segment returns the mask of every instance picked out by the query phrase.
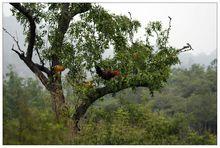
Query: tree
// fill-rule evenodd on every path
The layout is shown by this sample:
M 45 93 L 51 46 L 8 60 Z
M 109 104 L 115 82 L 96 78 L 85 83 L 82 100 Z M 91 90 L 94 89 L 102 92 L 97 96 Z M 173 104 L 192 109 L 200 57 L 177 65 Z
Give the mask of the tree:
M 13 14 L 24 27 L 24 32 L 26 36 L 27 50 L 21 49 L 16 38 L 4 29 L 14 40 L 17 45 L 17 51 L 13 45 L 12 50 L 17 53 L 20 58 L 40 80 L 45 87 L 50 93 L 52 97 L 53 109 L 56 115 L 58 122 L 64 118 L 72 118 L 74 122 L 73 126 L 74 130 L 78 129 L 77 122 L 83 117 L 87 110 L 94 102 L 107 94 L 114 93 L 130 87 L 134 89 L 137 87 L 148 87 L 152 95 L 155 90 L 160 89 L 169 77 L 171 66 L 179 62 L 177 55 L 181 52 L 192 49 L 189 43 L 180 50 L 168 45 L 169 34 L 171 27 L 171 19 L 169 16 L 169 24 L 168 28 L 163 28 L 160 21 L 150 22 L 146 28 L 146 40 L 135 39 L 135 35 L 141 25 L 137 20 L 133 20 L 130 13 L 130 18 L 123 15 L 119 15 L 111 14 L 98 5 L 89 3 L 11 3 Z M 72 114 L 69 110 L 71 108 L 64 95 L 62 84 L 63 79 L 69 83 L 77 97 L 78 102 L 75 106 L 75 110 Z M 104 69 L 116 70 L 120 72 L 120 76 L 115 77 L 109 80 L 104 80 L 97 75 L 94 68 L 96 65 Z M 112 58 L 103 58 L 102 54 L 108 49 L 113 49 L 114 54 Z M 61 73 L 64 68 L 70 70 L 65 77 L 61 77 Z M 33 61 L 33 53 L 36 53 L 39 59 L 38 63 Z M 149 38 L 156 38 L 156 46 L 152 45 Z M 60 71 L 55 67 L 59 66 Z M 88 82 L 90 76 L 92 80 Z
M 67 143 L 69 139 L 67 137 L 68 133 L 68 129 L 61 123 L 57 123 L 54 119 L 48 98 L 49 96 L 48 92 L 41 88 L 43 88 L 36 79 L 28 78 L 29 79 L 20 78 L 18 74 L 13 71 L 12 67 L 10 67 L 9 71 L 6 75 L 4 79 L 3 101 L 4 105 L 3 112 L 3 143 L 6 144 L 56 144 Z
M 194 120 L 189 120 L 189 116 L 177 108 L 184 105 L 184 101 L 182 101 L 177 97 L 172 96 L 171 91 L 162 91 L 164 98 L 158 98 L 159 93 L 155 93 L 154 99 L 146 100 L 146 89 L 142 94 L 140 89 L 136 90 L 140 95 L 134 97 L 134 95 L 130 88 L 123 91 L 114 98 L 104 97 L 105 101 L 98 100 L 89 109 L 82 123 L 81 131 L 75 136 L 71 138 L 68 127 L 65 126 L 65 123 L 58 123 L 54 120 L 54 116 L 50 107 L 49 93 L 40 86 L 38 81 L 34 79 L 23 79 L 18 76 L 11 68 L 4 79 L 4 89 L 3 96 L 4 100 L 3 141 L 4 144 L 216 144 L 216 133 L 210 133 L 208 129 L 205 129 L 203 133 L 200 132 L 200 123 L 207 122 L 206 127 L 213 128 L 213 122 L 216 126 L 216 104 L 212 100 L 217 97 L 207 99 L 206 96 L 210 94 L 210 92 L 198 91 L 192 98 L 189 104 Z M 155 111 L 154 107 L 151 101 L 155 101 L 159 99 L 161 103 L 163 101 L 169 100 L 167 104 L 171 106 L 171 108 L 164 108 L 164 106 L 158 106 L 162 111 Z M 171 116 L 166 116 L 163 111 L 171 110 L 176 113 Z M 172 87 L 176 88 L 173 92 L 177 91 L 176 85 L 179 85 L 175 83 L 174 86 L 170 86 L 166 89 L 173 89 Z M 211 77 L 216 76 L 210 73 L 210 80 L 215 80 Z
M 154 99 L 150 101 L 153 102 L 153 109 L 158 111 L 159 110 L 164 112 L 172 117 L 179 113 L 183 113 L 188 121 L 190 128 L 195 130 L 201 134 L 203 134 L 208 131 L 210 131 L 215 134 L 217 130 L 217 80 L 216 65 L 217 61 L 215 59 L 211 64 L 211 65 L 206 68 L 202 66 L 197 64 L 193 64 L 189 69 L 173 69 L 172 74 L 168 81 L 167 86 L 162 89 L 161 93 L 156 93 Z

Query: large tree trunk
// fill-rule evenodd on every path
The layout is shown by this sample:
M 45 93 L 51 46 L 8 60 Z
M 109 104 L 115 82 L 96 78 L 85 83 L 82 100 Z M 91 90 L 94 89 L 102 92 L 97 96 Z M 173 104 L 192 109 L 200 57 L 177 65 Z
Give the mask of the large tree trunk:
M 52 77 L 55 77 L 54 81 L 52 82 L 50 92 L 52 99 L 52 108 L 55 113 L 56 117 L 56 119 L 58 122 L 62 122 L 70 129 L 69 131 L 70 137 L 74 137 L 77 133 L 79 130 L 77 123 L 78 123 L 78 120 L 72 118 L 71 119 L 68 111 L 70 106 L 68 106 L 67 101 L 66 102 L 62 86 L 61 78 L 61 74 L 56 74 Z
M 52 60 L 49 62 L 52 62 L 50 69 L 45 67 L 44 63 L 42 61 L 41 65 L 33 62 L 32 59 L 33 52 L 36 38 L 36 30 L 35 17 L 33 17 L 33 13 L 25 7 L 19 3 L 10 3 L 13 7 L 17 9 L 23 16 L 25 16 L 29 23 L 28 42 L 28 46 L 26 54 L 23 50 L 21 50 L 17 40 L 13 38 L 16 43 L 18 47 L 19 51 L 15 50 L 12 46 L 12 50 L 19 55 L 20 59 L 24 61 L 25 63 L 31 70 L 40 80 L 42 83 L 50 93 L 52 97 L 52 107 L 54 112 L 55 112 L 57 120 L 60 121 L 63 117 L 66 118 L 65 114 L 63 114 L 63 112 L 68 111 L 68 107 L 66 103 L 62 87 L 61 77 L 61 73 L 59 74 L 54 72 L 52 69 L 55 65 L 62 64 L 57 56 L 62 49 L 64 36 L 68 29 L 71 19 L 78 14 L 83 13 L 91 9 L 91 7 L 92 7 L 90 3 L 82 3 L 76 4 L 66 3 L 62 3 L 60 9 L 60 14 L 58 20 L 57 19 L 58 26 L 55 30 L 55 36 L 51 45 L 51 49 L 52 49 L 57 52 L 53 55 L 52 56 Z M 75 121 L 70 118 L 69 119 L 70 121 L 75 129 L 76 126 Z M 70 5 L 75 7 L 75 9 L 70 9 Z M 40 60 L 41 60 L 40 56 L 38 55 Z M 34 50 L 38 51 L 38 49 Z
M 55 81 L 52 85 L 52 87 L 50 93 L 52 97 L 52 108 L 56 115 L 57 122 L 58 120 L 59 122 L 62 117 L 62 113 L 63 109 L 65 106 L 65 98 L 63 92 L 61 83 L 59 81 Z

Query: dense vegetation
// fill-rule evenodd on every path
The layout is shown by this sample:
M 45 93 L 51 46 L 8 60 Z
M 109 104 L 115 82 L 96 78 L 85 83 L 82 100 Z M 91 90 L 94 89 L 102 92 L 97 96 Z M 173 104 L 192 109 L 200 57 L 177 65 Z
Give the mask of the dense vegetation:
M 146 24 L 142 24 L 137 20 L 132 18 L 132 14 L 126 15 L 111 13 L 98 4 L 94 3 L 10 3 L 12 14 L 24 28 L 23 32 L 25 36 L 25 48 L 20 48 L 18 39 L 4 28 L 2 29 L 14 40 L 16 47 L 12 46 L 12 49 L 25 64 L 35 75 L 51 96 L 51 106 L 58 122 L 65 122 L 66 126 L 71 130 L 73 135 L 79 131 L 79 124 L 88 110 L 95 102 L 100 100 L 102 97 L 112 93 L 116 93 L 122 90 L 130 88 L 135 89 L 139 87 L 144 87 L 149 89 L 151 95 L 163 87 L 166 83 L 171 73 L 171 67 L 179 62 L 179 54 L 193 49 L 189 43 L 182 47 L 175 47 L 170 44 L 169 40 L 172 18 L 168 17 L 169 21 L 167 25 L 163 25 L 161 21 L 151 21 Z M 142 38 L 137 37 L 141 30 L 145 32 Z M 68 89 L 67 96 L 64 88 L 66 84 Z M 113 55 L 106 54 L 109 49 Z M 72 96 L 75 95 L 71 101 L 68 96 Z M 33 54 L 38 59 L 34 61 Z M 68 73 L 63 77 L 62 72 Z M 74 89 L 74 93 L 71 93 Z
M 217 86 L 216 61 L 215 59 L 207 69 L 199 65 L 193 65 L 188 69 L 173 69 L 167 85 L 159 92 L 155 93 L 153 98 L 146 88 L 134 89 L 127 89 L 111 96 L 107 95 L 101 100 L 95 103 L 88 111 L 84 119 L 80 123 L 81 131 L 72 139 L 67 127 L 60 123 L 55 122 L 55 117 L 51 108 L 51 101 L 49 93 L 41 87 L 38 81 L 30 78 L 26 79 L 20 78 L 10 67 L 10 71 L 4 79 L 3 94 L 4 100 L 3 117 L 3 140 L 4 144 L 216 144 L 217 126 Z M 66 96 L 70 102 L 75 103 L 74 95 L 71 94 L 71 90 L 65 89 Z

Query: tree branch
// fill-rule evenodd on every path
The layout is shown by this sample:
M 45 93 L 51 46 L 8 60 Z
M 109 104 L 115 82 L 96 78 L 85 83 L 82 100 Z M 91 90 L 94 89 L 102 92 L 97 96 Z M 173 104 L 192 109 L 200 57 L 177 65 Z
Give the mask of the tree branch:
M 87 99 L 78 106 L 73 116 L 72 117 L 76 122 L 76 126 L 79 130 L 78 125 L 79 119 L 83 117 L 87 110 L 95 101 L 104 96 L 111 93 L 115 93 L 128 88 L 133 87 L 149 87 L 149 85 L 148 83 L 144 83 L 140 81 L 136 81 L 132 86 L 132 84 L 124 85 L 118 85 L 116 89 L 112 89 L 108 87 L 96 88 L 95 90 L 91 90 L 87 95 Z
M 46 89 L 50 90 L 51 89 L 49 83 L 47 82 L 49 82 L 47 78 L 45 76 L 41 71 L 41 70 L 48 74 L 48 75 L 50 74 L 50 70 L 45 67 L 42 66 L 38 64 L 33 63 L 31 60 L 27 59 L 24 55 L 24 53 L 20 53 L 16 50 L 13 48 L 14 46 L 13 44 L 12 48 L 12 49 L 20 58 L 20 59 L 24 61 L 24 62 L 36 76 L 40 79 L 42 83 L 46 88 Z
M 34 63 L 25 57 L 23 58 L 25 59 L 22 59 L 25 63 L 35 75 L 39 78 L 42 83 L 46 88 L 47 90 L 51 90 L 51 89 L 48 78 L 43 74 L 37 64 Z
M 35 49 L 37 53 L 39 59 L 43 67 L 45 65 L 44 61 L 41 57 L 39 53 L 38 49 Z
M 14 43 L 11 50 L 15 52 L 17 55 L 18 53 L 18 55 L 20 58 L 21 59 L 25 58 L 24 57 L 24 53 L 20 53 L 16 50 L 14 48 Z
M 83 13 L 91 9 L 92 7 L 91 3 L 81 3 L 77 4 L 73 3 L 72 5 L 71 3 L 71 7 L 73 7 L 77 9 L 73 9 L 75 10 L 70 12 L 71 16 L 72 17 L 73 17 L 78 14 Z
M 188 51 L 193 50 L 192 46 L 188 43 L 187 44 L 187 45 L 182 47 L 182 48 L 177 50 L 177 53 Z
M 26 55 L 28 60 L 31 60 L 32 58 L 34 45 L 35 43 L 35 38 L 36 36 L 35 31 L 36 27 L 34 19 L 30 11 L 28 10 L 19 3 L 9 3 L 15 8 L 28 19 L 30 25 L 29 32 L 30 37 L 28 43 L 27 53 Z
M 64 36 L 68 28 L 70 21 L 71 18 L 68 11 L 69 7 L 69 3 L 64 3 L 62 6 L 60 14 L 61 14 L 58 21 L 58 28 L 56 29 L 56 33 L 54 41 L 52 44 L 52 50 L 59 49 L 63 48 L 62 47 Z M 55 54 L 53 55 L 52 56 L 52 66 L 54 66 L 60 63 L 60 62 L 56 54 Z
M 51 76 L 51 71 L 46 67 L 43 66 L 45 65 L 39 65 L 41 64 L 34 63 L 38 68 L 40 70 L 44 72 L 49 76 Z
M 18 48 L 22 53 L 20 53 L 12 48 L 13 51 L 19 55 L 20 59 L 24 61 L 24 62 L 30 69 L 40 80 L 45 87 L 49 90 L 51 89 L 49 83 L 48 79 L 42 72 L 42 71 L 46 73 L 49 76 L 51 74 L 50 70 L 42 65 L 37 64 L 32 61 L 33 50 L 35 43 L 36 34 L 35 31 L 36 27 L 34 19 L 30 11 L 28 10 L 23 6 L 19 3 L 9 3 L 15 8 L 28 19 L 30 25 L 29 32 L 29 37 L 30 35 L 28 42 L 28 46 L 26 56 L 24 56 L 24 52 L 21 50 L 17 40 L 8 32 L 4 28 L 4 31 L 10 35 L 14 40 L 17 44 Z
M 88 3 L 73 4 L 71 6 L 75 7 L 77 8 L 70 12 L 70 5 L 69 3 L 64 3 L 62 7 L 61 8 L 60 17 L 58 21 L 58 27 L 56 33 L 56 37 L 53 43 L 52 44 L 52 49 L 59 48 L 57 49 L 61 49 L 65 33 L 67 32 L 69 25 L 70 22 L 72 18 L 76 15 L 80 13 L 83 13 L 91 9 L 91 5 L 92 4 Z M 59 60 L 56 55 L 53 55 L 52 58 L 52 66 L 59 64 Z
M 169 16 L 168 15 L 169 21 L 169 26 L 167 30 L 166 43 L 168 39 L 169 38 L 169 34 L 171 29 L 171 24 L 172 18 Z
M 17 46 L 18 47 L 18 50 L 24 54 L 24 51 L 21 50 L 20 46 L 19 46 L 18 40 L 15 39 L 15 37 L 11 34 L 5 28 L 2 29 L 11 37 L 12 37 L 13 40 L 16 42 Z M 13 48 L 12 49 L 13 49 Z M 14 51 L 14 50 L 13 50 Z M 16 52 L 17 52 L 17 51 Z

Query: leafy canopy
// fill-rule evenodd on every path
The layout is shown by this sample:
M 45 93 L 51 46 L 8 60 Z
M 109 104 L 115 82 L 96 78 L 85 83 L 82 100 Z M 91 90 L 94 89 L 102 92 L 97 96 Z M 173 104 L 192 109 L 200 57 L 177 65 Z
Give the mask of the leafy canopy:
M 85 92 L 81 84 L 91 78 L 95 87 L 107 86 L 113 89 L 120 85 L 125 85 L 133 87 L 138 83 L 148 87 L 152 92 L 161 88 L 166 81 L 170 73 L 170 67 L 179 62 L 177 55 L 178 55 L 178 50 L 168 44 L 169 33 L 171 25 L 165 29 L 159 21 L 149 23 L 146 28 L 146 40 L 135 39 L 135 34 L 137 33 L 141 26 L 140 22 L 124 15 L 111 14 L 100 6 L 96 4 L 93 4 L 90 10 L 84 13 L 75 15 L 70 22 L 69 27 L 64 37 L 62 48 L 56 48 L 56 45 L 52 49 L 52 44 L 56 43 L 56 40 L 61 37 L 62 33 L 57 32 L 58 22 L 63 20 L 60 15 L 62 3 L 23 3 L 22 5 L 32 12 L 37 24 L 37 35 L 35 49 L 38 49 L 45 62 L 51 64 L 52 55 L 56 55 L 60 60 L 63 66 L 69 71 L 65 78 L 74 88 L 78 92 Z M 94 66 L 97 65 L 105 69 L 120 70 L 122 75 L 110 81 L 103 80 L 96 76 Z M 11 10 L 21 24 L 24 25 L 24 31 L 27 35 L 27 20 L 15 9 Z M 69 12 L 73 12 L 81 7 L 82 4 L 75 3 L 71 3 L 69 7 Z M 104 58 L 103 55 L 109 49 L 113 50 L 113 57 Z M 149 40 L 152 38 L 156 38 L 156 45 L 151 45 Z

